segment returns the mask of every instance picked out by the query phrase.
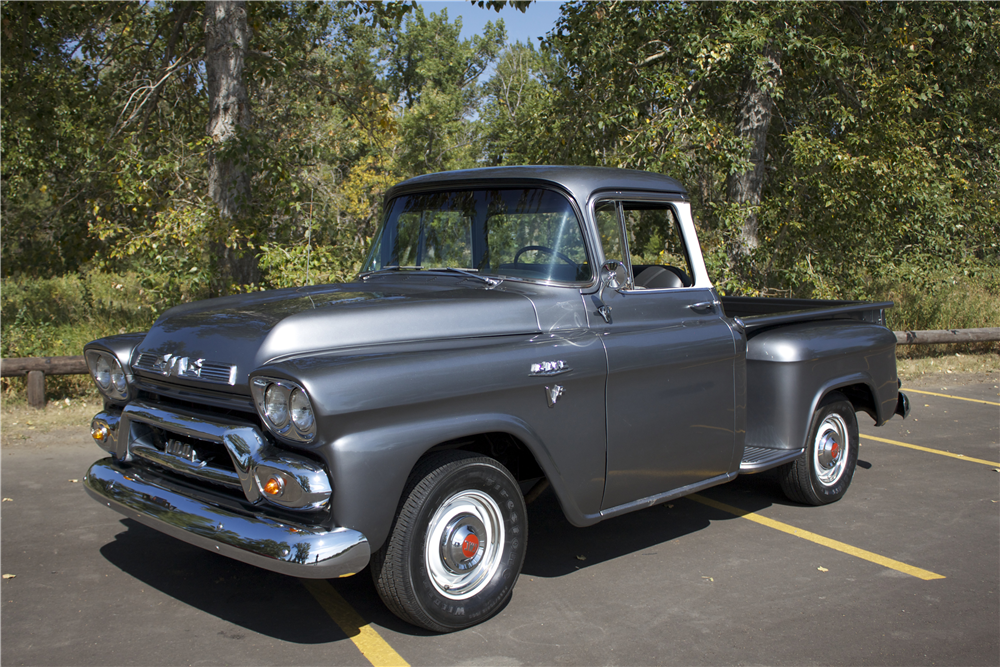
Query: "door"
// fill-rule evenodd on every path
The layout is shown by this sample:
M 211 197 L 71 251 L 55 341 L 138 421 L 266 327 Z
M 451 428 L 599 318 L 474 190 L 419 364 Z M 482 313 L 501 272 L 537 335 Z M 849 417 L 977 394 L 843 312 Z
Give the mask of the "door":
M 607 478 L 602 510 L 679 489 L 729 472 L 735 444 L 735 410 L 734 369 L 736 353 L 735 336 L 724 318 L 715 292 L 710 285 L 695 285 L 685 241 L 697 243 L 697 239 L 684 239 L 674 207 L 668 202 L 649 199 L 598 201 L 595 212 L 608 259 L 624 258 L 629 279 L 621 291 L 606 288 L 601 296 L 611 322 L 598 318 L 595 327 L 601 331 L 608 359 L 607 410 Z

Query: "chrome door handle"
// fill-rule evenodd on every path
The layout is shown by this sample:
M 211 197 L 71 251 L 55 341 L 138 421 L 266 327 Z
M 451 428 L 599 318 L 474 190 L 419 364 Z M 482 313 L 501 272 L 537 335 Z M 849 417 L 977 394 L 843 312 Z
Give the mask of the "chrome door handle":
M 712 310 L 718 302 L 716 301 L 709 301 L 705 302 L 702 302 L 691 304 L 687 307 L 693 310 L 699 312 L 706 312 Z

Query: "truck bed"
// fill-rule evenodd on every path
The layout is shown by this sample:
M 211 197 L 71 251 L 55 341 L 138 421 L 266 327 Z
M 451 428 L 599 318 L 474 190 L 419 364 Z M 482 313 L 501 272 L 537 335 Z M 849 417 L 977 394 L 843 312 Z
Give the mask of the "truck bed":
M 765 297 L 745 297 L 723 296 L 721 300 L 723 309 L 727 316 L 739 320 L 743 325 L 748 338 L 762 331 L 780 325 L 800 322 L 833 319 L 851 319 L 885 326 L 885 309 L 893 307 L 892 301 L 876 302 L 837 300 L 823 300 Z

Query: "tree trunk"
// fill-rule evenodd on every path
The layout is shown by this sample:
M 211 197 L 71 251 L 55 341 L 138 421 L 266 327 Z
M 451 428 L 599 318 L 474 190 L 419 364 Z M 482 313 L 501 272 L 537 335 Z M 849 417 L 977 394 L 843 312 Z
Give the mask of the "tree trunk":
M 211 0 L 206 3 L 205 33 L 206 37 L 206 52 L 205 59 L 208 87 L 210 115 L 207 131 L 215 146 L 209 155 L 209 195 L 217 205 L 221 219 L 238 222 L 244 213 L 250 192 L 247 156 L 233 149 L 239 134 L 251 128 L 252 114 L 249 99 L 243 79 L 244 59 L 249 47 L 250 34 L 244 0 L 221 1 Z M 247 238 L 238 234 L 233 248 L 227 241 L 230 234 L 226 231 L 222 239 L 214 243 L 222 283 L 248 284 L 259 281 L 259 268 L 256 255 L 248 249 Z
M 737 137 L 747 139 L 750 145 L 750 169 L 742 173 L 730 174 L 727 180 L 727 199 L 740 207 L 743 218 L 739 236 L 730 244 L 729 253 L 730 266 L 745 283 L 756 278 L 751 255 L 758 246 L 758 223 L 757 208 L 761 202 L 766 173 L 767 137 L 773 110 L 773 93 L 780 77 L 780 53 L 770 46 L 762 53 L 764 68 L 762 73 L 753 68 L 748 71 L 740 88 L 735 117 L 735 132 Z

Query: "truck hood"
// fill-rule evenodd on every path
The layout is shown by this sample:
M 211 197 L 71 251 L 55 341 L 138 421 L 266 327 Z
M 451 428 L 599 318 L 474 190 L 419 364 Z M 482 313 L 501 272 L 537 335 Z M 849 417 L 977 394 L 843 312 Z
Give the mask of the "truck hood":
M 359 346 L 409 341 L 503 335 L 538 332 L 539 326 L 534 307 L 528 297 L 501 290 L 466 286 L 451 277 L 440 279 L 373 285 L 355 283 L 294 288 L 220 298 L 178 306 L 163 313 L 137 348 L 138 355 L 172 356 L 236 366 L 235 386 L 246 387 L 250 371 L 281 357 Z

